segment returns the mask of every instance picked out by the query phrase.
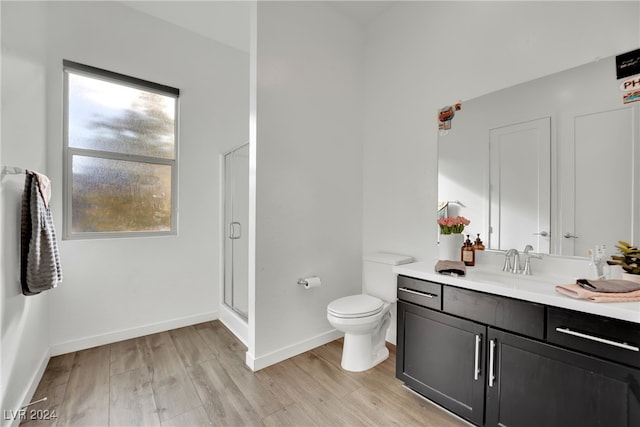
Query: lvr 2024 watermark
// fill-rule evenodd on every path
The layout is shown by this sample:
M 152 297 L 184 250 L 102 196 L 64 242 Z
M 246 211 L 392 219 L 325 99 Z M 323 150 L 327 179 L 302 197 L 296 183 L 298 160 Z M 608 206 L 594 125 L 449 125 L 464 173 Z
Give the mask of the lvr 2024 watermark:
M 24 408 L 17 410 L 3 410 L 3 419 L 7 421 L 12 420 L 54 420 L 58 418 L 56 410 L 40 409 L 29 409 Z

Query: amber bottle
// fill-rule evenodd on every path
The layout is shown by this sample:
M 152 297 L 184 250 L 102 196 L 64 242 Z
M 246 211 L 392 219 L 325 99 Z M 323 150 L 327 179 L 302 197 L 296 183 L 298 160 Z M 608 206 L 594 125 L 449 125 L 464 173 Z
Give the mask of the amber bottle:
M 461 259 L 466 266 L 475 266 L 475 248 L 468 235 L 466 240 L 461 248 Z
M 485 247 L 481 239 L 480 238 L 480 234 L 478 233 L 474 243 L 474 247 L 476 251 L 485 249 Z

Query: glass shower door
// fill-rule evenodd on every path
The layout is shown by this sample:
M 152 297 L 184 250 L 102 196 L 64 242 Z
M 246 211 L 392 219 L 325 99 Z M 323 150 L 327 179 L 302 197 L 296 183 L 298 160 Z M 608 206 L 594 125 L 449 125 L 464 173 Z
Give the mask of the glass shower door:
M 224 303 L 246 321 L 248 314 L 248 232 L 247 228 L 248 220 L 249 186 L 249 145 L 246 144 L 225 155 L 224 160 L 225 193 L 224 204 L 225 229 L 224 244 Z

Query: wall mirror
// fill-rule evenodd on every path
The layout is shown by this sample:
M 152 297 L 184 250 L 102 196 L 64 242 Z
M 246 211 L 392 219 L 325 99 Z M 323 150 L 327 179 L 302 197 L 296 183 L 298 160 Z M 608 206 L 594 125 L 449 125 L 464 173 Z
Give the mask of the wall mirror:
M 438 190 L 439 208 L 446 206 L 449 215 L 463 215 L 472 221 L 465 231 L 473 236 L 478 232 L 488 249 L 504 250 L 514 248 L 521 250 L 528 244 L 533 246 L 535 252 L 557 255 L 585 257 L 597 245 L 606 245 L 607 254 L 614 253 L 617 240 L 625 240 L 640 244 L 640 146 L 639 142 L 640 102 L 624 104 L 621 83 L 626 79 L 616 80 L 615 57 L 611 57 L 462 102 L 462 109 L 456 112 L 448 131 L 439 133 L 438 142 Z

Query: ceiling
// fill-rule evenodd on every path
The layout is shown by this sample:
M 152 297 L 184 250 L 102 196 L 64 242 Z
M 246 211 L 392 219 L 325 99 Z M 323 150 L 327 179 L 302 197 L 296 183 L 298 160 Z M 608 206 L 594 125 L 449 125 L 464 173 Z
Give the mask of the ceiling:
M 376 0 L 371 1 L 363 0 L 354 0 L 350 1 L 340 0 L 328 0 L 326 2 L 336 8 L 342 13 L 353 20 L 362 25 L 366 24 L 382 13 L 382 11 L 388 8 L 394 0 L 388 0 L 384 1 Z
M 249 51 L 249 29 L 251 1 L 243 0 L 234 0 L 220 1 L 216 0 L 184 1 L 124 1 L 120 3 L 139 11 L 182 27 L 219 42 L 243 51 Z M 359 25 L 364 25 L 376 17 L 384 10 L 389 7 L 391 2 L 396 0 L 381 1 L 353 0 L 322 0 Z
M 147 14 L 187 29 L 206 37 L 243 51 L 249 51 L 250 21 L 250 12 L 251 2 L 242 0 L 221 1 L 213 0 L 203 1 L 120 1 L 125 5 Z

